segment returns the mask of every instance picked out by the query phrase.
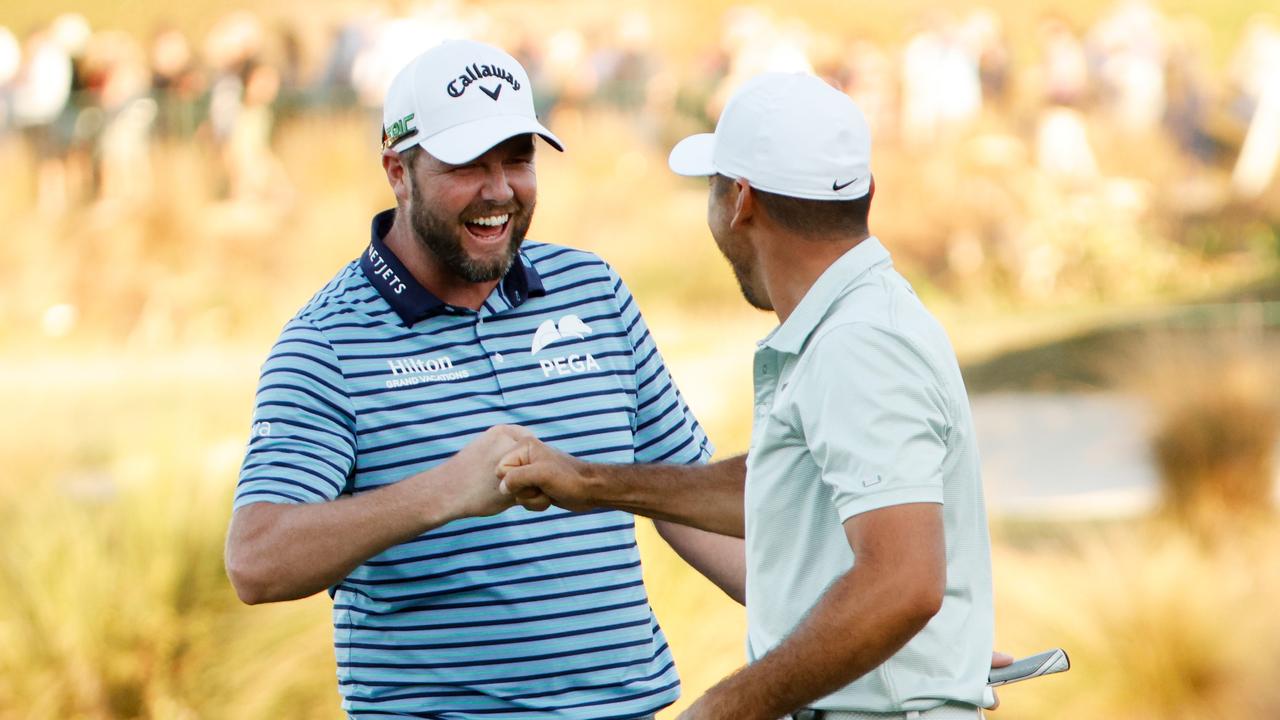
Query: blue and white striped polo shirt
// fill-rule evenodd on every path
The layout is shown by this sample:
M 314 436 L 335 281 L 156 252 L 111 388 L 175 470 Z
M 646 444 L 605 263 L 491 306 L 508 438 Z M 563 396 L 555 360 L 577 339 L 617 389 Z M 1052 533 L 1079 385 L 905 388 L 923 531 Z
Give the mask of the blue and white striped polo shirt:
M 526 241 L 515 265 L 478 311 L 446 305 L 417 283 L 382 241 L 395 215 L 389 210 L 374 217 L 371 245 L 359 260 L 348 265 L 287 324 L 261 372 L 252 433 L 234 504 L 322 502 L 391 484 L 444 461 L 493 424 L 519 424 L 562 451 L 593 461 L 698 463 L 711 457 L 711 445 L 675 387 L 627 288 L 609 266 L 589 252 Z M 532 513 L 518 507 L 490 517 L 457 520 L 373 557 L 333 589 L 336 662 L 344 707 L 353 717 L 500 718 L 513 720 L 635 718 L 671 704 L 679 695 L 679 683 L 668 647 L 645 596 L 631 515 L 616 511 Z

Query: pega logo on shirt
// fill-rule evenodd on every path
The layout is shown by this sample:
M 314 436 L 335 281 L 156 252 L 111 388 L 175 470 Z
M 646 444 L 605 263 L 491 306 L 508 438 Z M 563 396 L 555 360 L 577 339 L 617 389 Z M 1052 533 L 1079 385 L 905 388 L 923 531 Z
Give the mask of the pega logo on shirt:
M 452 360 L 446 355 L 438 358 L 424 359 L 417 358 L 397 359 L 388 359 L 387 362 L 393 377 L 384 383 L 387 388 L 395 388 L 415 386 L 420 384 L 465 379 L 471 375 L 466 369 L 455 370 Z
M 594 331 L 576 315 L 568 314 L 561 317 L 558 323 L 550 319 L 543 322 L 535 332 L 531 346 L 531 354 L 536 355 L 551 344 L 567 339 L 582 339 Z M 559 376 L 563 376 L 601 369 L 600 365 L 592 355 L 588 353 L 584 355 L 575 354 L 547 359 L 540 359 L 539 363 L 546 379 L 554 372 Z
M 467 88 L 485 78 L 495 78 L 507 82 L 516 91 L 520 90 L 521 86 L 519 82 L 511 72 L 503 68 L 493 65 L 472 64 L 466 68 L 464 73 L 454 80 L 450 81 L 446 87 L 448 94 L 452 97 L 457 98 L 463 95 Z M 498 100 L 502 88 L 502 84 L 495 84 L 492 89 L 481 86 L 481 90 L 494 101 Z

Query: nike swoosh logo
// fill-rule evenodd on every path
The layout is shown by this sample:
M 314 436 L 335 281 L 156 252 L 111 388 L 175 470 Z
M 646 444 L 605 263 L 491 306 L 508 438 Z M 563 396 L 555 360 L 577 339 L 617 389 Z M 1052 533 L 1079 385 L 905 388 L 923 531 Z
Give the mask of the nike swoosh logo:
M 502 89 L 502 85 L 500 84 L 492 91 L 481 86 L 480 89 L 493 100 L 497 101 Z
M 844 189 L 852 184 L 857 181 L 857 177 L 855 179 L 843 184 L 839 184 L 837 180 L 833 181 L 832 190 L 837 192 Z

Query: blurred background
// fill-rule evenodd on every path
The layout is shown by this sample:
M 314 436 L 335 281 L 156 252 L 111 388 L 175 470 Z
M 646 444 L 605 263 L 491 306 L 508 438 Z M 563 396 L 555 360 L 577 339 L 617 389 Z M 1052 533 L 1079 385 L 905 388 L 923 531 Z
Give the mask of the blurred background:
M 257 2 L 249 12 L 219 0 L 15 2 L 0 5 L 0 399 L 0 458 L 0 718 L 339 718 L 327 598 L 249 609 L 238 604 L 222 570 L 222 545 L 260 362 L 289 317 L 366 243 L 370 214 L 394 204 L 378 162 L 380 97 L 400 64 L 444 37 L 493 41 L 519 56 L 531 73 L 542 119 L 567 142 L 568 153 L 540 153 L 540 204 L 530 237 L 590 249 L 612 262 L 631 286 L 679 384 L 724 457 L 745 450 L 750 430 L 750 353 L 774 320 L 747 308 L 704 226 L 706 184 L 671 176 L 665 154 L 683 134 L 710 129 L 729 91 L 759 70 L 811 69 L 858 100 L 874 129 L 877 188 L 871 226 L 952 335 L 966 372 L 980 437 L 994 545 L 998 647 L 1021 656 L 1062 645 L 1076 663 L 1070 673 L 1004 689 L 998 718 L 1280 718 L 1280 532 L 1273 514 L 1280 419 L 1280 19 L 1264 0 L 1134 2 L 1105 0 L 818 2 L 737 5 L 730 2 Z M 685 682 L 685 697 L 665 719 L 743 661 L 744 613 L 665 549 L 647 521 L 638 522 L 650 591 Z

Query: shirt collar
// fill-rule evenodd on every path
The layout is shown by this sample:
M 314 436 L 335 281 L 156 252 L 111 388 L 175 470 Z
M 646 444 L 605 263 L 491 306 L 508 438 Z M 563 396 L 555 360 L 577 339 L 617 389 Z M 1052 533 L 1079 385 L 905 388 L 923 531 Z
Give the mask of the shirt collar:
M 813 331 L 826 316 L 834 303 L 865 274 L 873 268 L 882 264 L 891 265 L 890 255 L 876 237 L 870 236 L 851 248 L 824 271 L 809 289 L 789 317 L 763 340 L 758 344 L 783 353 L 798 354 Z
M 361 269 L 369 281 L 397 314 L 407 327 L 426 318 L 449 311 L 450 306 L 418 282 L 394 253 L 385 245 L 384 239 L 394 222 L 395 209 L 379 212 L 372 220 L 370 244 L 359 260 Z M 498 287 L 507 302 L 513 309 L 531 297 L 545 295 L 545 289 L 539 274 L 525 255 L 520 252 Z

